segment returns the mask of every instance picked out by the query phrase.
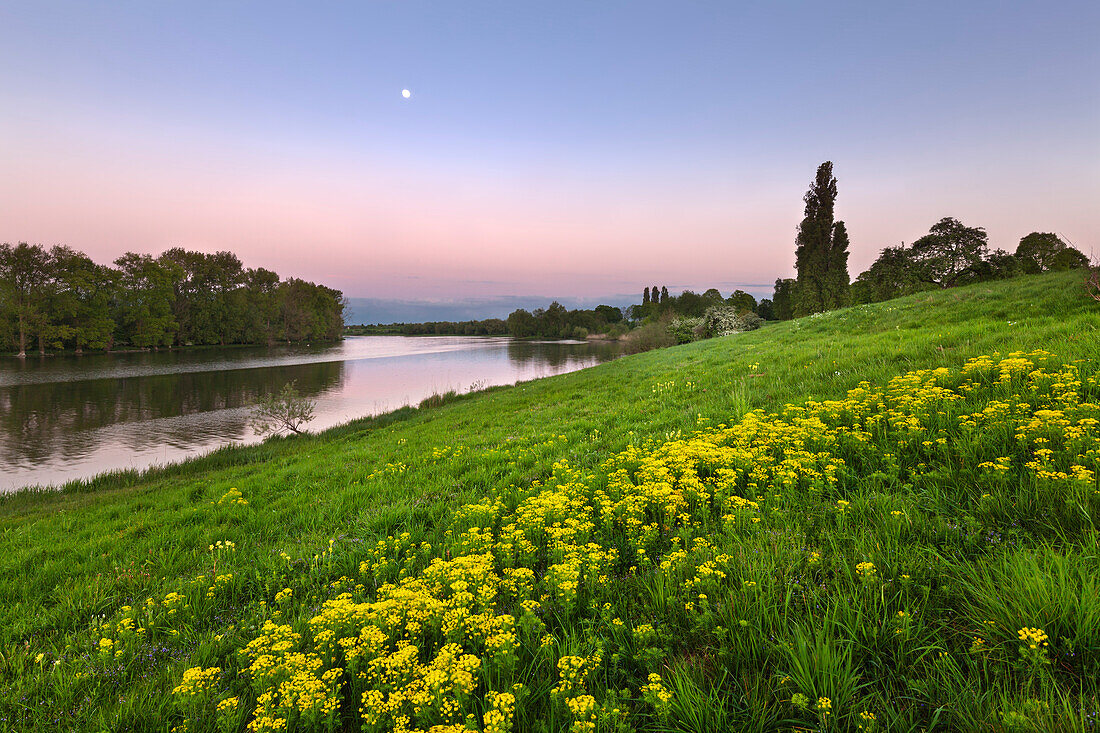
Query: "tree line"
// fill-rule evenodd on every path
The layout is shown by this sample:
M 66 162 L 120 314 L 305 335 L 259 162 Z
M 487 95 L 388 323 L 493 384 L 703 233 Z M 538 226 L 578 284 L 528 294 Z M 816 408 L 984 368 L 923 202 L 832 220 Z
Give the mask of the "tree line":
M 517 338 L 570 338 L 583 339 L 592 333 L 616 337 L 626 330 L 623 312 L 620 308 L 608 305 L 600 305 L 592 309 L 568 309 L 555 300 L 546 308 L 538 308 L 532 311 L 517 308 L 506 319 L 492 318 L 478 321 L 406 323 L 382 325 L 350 326 L 345 331 L 350 335 L 385 334 L 414 335 L 466 335 L 511 336 Z
M 340 339 L 346 302 L 340 291 L 295 278 L 281 279 L 277 273 L 263 268 L 245 268 L 235 253 L 224 251 L 208 254 L 174 247 L 157 256 L 128 252 L 114 261 L 113 266 L 97 264 L 85 254 L 67 247 L 0 243 L 0 351 L 25 355 L 28 350 L 71 349 L 80 354 L 87 350 L 140 349 L 194 345 L 263 344 Z
M 847 266 L 849 241 L 844 222 L 833 220 L 838 185 L 830 161 L 818 167 L 815 179 L 805 197 L 804 217 L 796 235 L 796 278 L 777 278 L 771 302 L 772 317 L 782 320 L 813 314 L 849 305 L 882 301 L 925 290 L 948 288 L 982 281 L 1011 278 L 1017 275 L 1089 267 L 1089 258 L 1054 232 L 1033 232 L 1023 237 L 1012 254 L 1002 249 L 991 249 L 985 228 L 966 226 L 956 218 L 946 217 L 932 225 L 928 233 L 910 244 L 884 248 L 871 266 L 850 283 Z
M 717 306 L 727 306 L 738 312 L 757 312 L 761 305 L 754 296 L 742 290 L 734 290 L 729 297 L 723 297 L 719 290 L 712 288 L 700 294 L 690 290 L 683 290 L 679 296 L 670 295 L 667 286 L 654 286 L 643 289 L 642 303 L 630 306 L 629 313 L 631 320 L 642 321 L 649 319 L 659 319 L 665 316 L 676 316 L 688 318 L 702 317 L 710 309 Z M 763 303 L 765 312 L 770 310 L 770 301 L 765 299 Z

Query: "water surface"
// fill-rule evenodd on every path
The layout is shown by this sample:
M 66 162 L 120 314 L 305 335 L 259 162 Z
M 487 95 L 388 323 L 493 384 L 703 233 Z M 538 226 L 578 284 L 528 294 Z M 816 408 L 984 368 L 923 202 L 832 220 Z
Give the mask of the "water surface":
M 509 338 L 364 336 L 325 346 L 254 347 L 48 357 L 8 358 L 0 359 L 0 492 L 28 485 L 54 485 L 118 468 L 143 468 L 196 455 L 225 444 L 258 440 L 248 425 L 251 404 L 260 396 L 294 380 L 300 392 L 316 400 L 316 418 L 307 427 L 313 431 L 422 400 L 433 393 L 504 384 L 581 369 L 619 356 L 619 346 L 611 343 L 513 341 Z

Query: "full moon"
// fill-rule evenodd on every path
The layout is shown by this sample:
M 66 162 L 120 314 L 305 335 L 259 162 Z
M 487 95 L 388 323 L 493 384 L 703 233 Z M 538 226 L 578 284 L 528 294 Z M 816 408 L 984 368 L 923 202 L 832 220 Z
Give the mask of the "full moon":
M 406 89 L 403 89 L 401 93 L 402 97 L 406 99 L 410 98 L 411 94 L 410 90 Z

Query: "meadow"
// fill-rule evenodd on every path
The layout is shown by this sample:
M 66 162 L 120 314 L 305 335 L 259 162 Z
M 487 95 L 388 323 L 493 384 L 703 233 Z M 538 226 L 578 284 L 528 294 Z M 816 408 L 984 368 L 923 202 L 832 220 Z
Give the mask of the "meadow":
M 747 731 L 1093 730 L 1100 710 L 1100 310 L 1071 271 L 918 295 L 767 326 L 759 331 L 631 356 L 580 372 L 450 399 L 426 409 L 408 408 L 313 435 L 218 451 L 199 460 L 142 474 L 111 474 L 50 493 L 24 492 L 0 499 L 0 726 L 5 729 L 279 731 Z

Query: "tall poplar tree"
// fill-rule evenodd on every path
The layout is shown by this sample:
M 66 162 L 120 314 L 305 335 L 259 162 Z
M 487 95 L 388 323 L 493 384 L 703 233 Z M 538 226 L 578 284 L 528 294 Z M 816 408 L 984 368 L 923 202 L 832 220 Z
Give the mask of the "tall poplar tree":
M 793 296 L 794 316 L 802 316 L 844 306 L 849 299 L 849 278 L 847 269 L 848 249 L 848 237 L 843 222 L 834 221 L 834 210 L 837 193 L 837 180 L 833 175 L 832 162 L 827 161 L 818 167 L 814 181 L 804 198 L 805 205 L 804 218 L 800 224 L 796 241 L 796 260 L 797 278 Z

